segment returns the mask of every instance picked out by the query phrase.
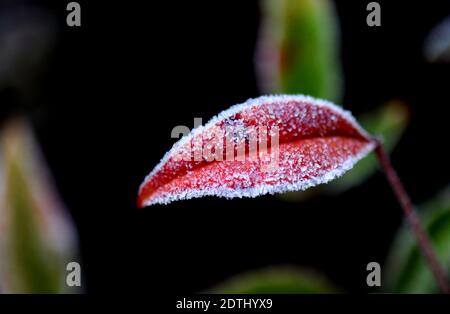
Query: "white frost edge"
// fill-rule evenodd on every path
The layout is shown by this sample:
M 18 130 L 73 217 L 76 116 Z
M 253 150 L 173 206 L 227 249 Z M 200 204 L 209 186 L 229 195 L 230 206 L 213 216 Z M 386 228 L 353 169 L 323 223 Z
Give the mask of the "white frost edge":
M 243 110 L 254 106 L 258 106 L 272 102 L 288 102 L 292 101 L 305 102 L 309 102 L 320 107 L 329 108 L 337 114 L 342 116 L 353 125 L 352 126 L 368 139 L 370 139 L 370 135 L 356 122 L 350 111 L 345 110 L 329 101 L 300 94 L 295 95 L 267 95 L 249 99 L 243 103 L 234 105 L 228 109 L 221 112 L 212 118 L 203 126 L 199 126 L 195 128 L 188 134 L 175 143 L 172 147 L 163 157 L 155 167 L 145 178 L 139 189 L 139 193 L 146 184 L 162 167 L 168 160 L 173 152 L 204 130 L 212 126 L 219 121 L 226 119 Z M 352 163 L 348 169 L 344 169 L 344 166 L 339 172 L 339 168 L 332 171 L 337 172 L 333 178 L 340 176 L 345 172 L 353 167 L 353 164 L 364 156 L 360 156 L 356 161 Z M 301 189 L 301 191 L 313 185 L 309 185 L 307 187 L 299 188 L 292 187 L 292 189 L 282 189 L 270 192 L 269 191 L 262 194 L 292 191 Z M 314 185 L 329 182 L 331 179 L 319 182 L 312 184 Z M 231 197 L 240 197 L 237 194 L 230 191 Z M 197 196 L 194 196 L 182 199 L 189 199 L 194 197 L 198 197 L 206 195 L 201 193 Z M 145 201 L 143 206 L 147 206 L 155 203 Z M 373 149 L 371 145 L 369 150 L 362 155 Z M 258 189 L 256 188 L 252 188 L 247 190 Z M 207 194 L 210 195 L 217 195 L 215 194 Z M 260 187 L 264 188 L 265 186 Z

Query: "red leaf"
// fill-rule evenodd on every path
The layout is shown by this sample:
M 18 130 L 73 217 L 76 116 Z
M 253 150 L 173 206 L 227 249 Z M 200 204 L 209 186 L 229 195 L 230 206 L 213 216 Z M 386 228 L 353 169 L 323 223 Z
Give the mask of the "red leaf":
M 172 201 L 209 195 L 229 198 L 238 197 L 254 197 L 262 194 L 301 190 L 329 181 L 341 175 L 372 150 L 375 146 L 369 135 L 360 127 L 349 113 L 326 101 L 300 95 L 296 96 L 263 96 L 232 107 L 211 120 L 205 125 L 195 129 L 176 143 L 144 181 L 139 189 L 138 206 L 142 207 L 158 203 L 168 203 Z M 242 153 L 245 146 L 245 154 Z

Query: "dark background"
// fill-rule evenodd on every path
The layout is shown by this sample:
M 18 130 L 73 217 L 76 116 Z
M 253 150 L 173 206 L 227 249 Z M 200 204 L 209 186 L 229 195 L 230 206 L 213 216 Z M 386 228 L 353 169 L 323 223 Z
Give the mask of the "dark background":
M 284 202 L 275 196 L 230 200 L 210 198 L 192 200 L 138 210 L 135 205 L 139 184 L 175 141 L 169 137 L 175 125 L 193 126 L 193 117 L 202 117 L 204 122 L 231 105 L 259 95 L 253 65 L 253 56 L 260 15 L 257 1 L 229 1 L 222 1 L 133 2 L 79 1 L 82 8 L 82 28 L 70 28 L 65 25 L 67 1 L 34 1 L 52 10 L 59 22 L 59 40 L 43 84 L 42 95 L 33 107 L 19 109 L 14 89 L 1 92 L 3 118 L 12 112 L 28 111 L 60 191 L 75 220 L 79 233 L 83 271 L 87 292 L 198 292 L 237 273 L 273 264 L 297 265 L 323 272 L 342 289 L 352 292 L 367 292 L 365 267 L 371 261 L 384 262 L 391 241 L 402 220 L 401 210 L 381 173 L 377 173 L 364 184 L 336 197 L 321 195 L 306 202 L 294 203 Z M 423 39 L 430 29 L 450 13 L 450 3 L 443 1 L 428 1 L 415 4 L 405 1 L 381 1 L 382 27 L 372 29 L 366 25 L 366 1 L 336 1 L 342 29 L 342 56 L 345 79 L 344 106 L 356 115 L 369 110 L 393 98 L 404 99 L 411 108 L 411 124 L 392 155 L 393 162 L 414 202 L 419 204 L 431 197 L 448 183 L 447 131 L 450 69 L 449 64 L 426 64 L 422 52 Z

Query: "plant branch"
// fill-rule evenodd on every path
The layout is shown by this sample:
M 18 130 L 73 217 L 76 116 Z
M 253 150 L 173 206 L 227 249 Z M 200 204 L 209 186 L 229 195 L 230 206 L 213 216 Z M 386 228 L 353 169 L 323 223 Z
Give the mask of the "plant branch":
M 380 139 L 374 139 L 376 146 L 375 151 L 378 159 L 385 173 L 386 177 L 402 208 L 409 224 L 418 242 L 419 247 L 429 266 L 435 278 L 440 289 L 444 293 L 450 293 L 450 289 L 446 272 L 439 262 L 430 240 L 422 225 L 419 217 L 413 206 L 412 202 L 395 170 L 392 165 L 388 156 L 383 148 Z

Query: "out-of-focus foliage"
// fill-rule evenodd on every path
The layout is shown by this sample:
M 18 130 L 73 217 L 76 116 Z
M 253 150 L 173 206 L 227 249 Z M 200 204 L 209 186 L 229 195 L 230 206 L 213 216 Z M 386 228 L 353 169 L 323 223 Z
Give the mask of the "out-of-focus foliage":
M 77 241 L 75 229 L 67 212 L 60 200 L 50 178 L 33 136 L 32 130 L 25 120 L 17 119 L 6 124 L 0 133 L 1 171 L 2 180 L 0 196 L 0 259 L 0 291 L 10 293 L 46 293 L 75 292 L 65 290 L 66 264 L 77 256 Z
M 256 53 L 256 67 L 261 88 L 266 93 L 308 94 L 316 97 L 328 99 L 339 103 L 342 93 L 342 77 L 338 55 L 340 50 L 339 37 L 339 26 L 333 3 L 327 0 L 262 0 L 262 22 L 259 41 Z
M 386 292 L 413 293 L 437 293 L 438 289 L 433 276 L 417 245 L 417 241 L 405 223 L 399 231 L 391 248 L 384 271 L 383 287 Z M 450 186 L 449 186 L 430 201 L 419 207 L 422 220 L 425 228 L 434 246 L 435 251 L 442 265 L 450 272 Z
M 0 16 L 0 89 L 11 88 L 16 91 L 20 102 L 27 105 L 36 101 L 40 88 L 41 79 L 43 74 L 47 68 L 47 64 L 55 43 L 57 34 L 56 25 L 53 16 L 43 9 L 23 5 L 18 7 L 9 9 L 2 9 Z
M 339 59 L 340 41 L 338 20 L 332 1 L 322 0 L 263 0 L 262 7 L 263 16 L 259 42 L 256 54 L 256 66 L 261 87 L 265 92 L 286 93 L 296 94 L 301 93 L 327 99 L 339 103 L 343 92 L 343 81 Z M 372 134 L 381 135 L 388 151 L 392 151 L 406 127 L 408 122 L 408 111 L 405 105 L 398 101 L 390 101 L 375 110 L 358 118 L 362 126 Z M 283 199 L 289 201 L 298 201 L 309 197 L 319 191 L 335 193 L 342 192 L 363 182 L 377 170 L 377 162 L 375 157 L 372 153 L 368 158 L 361 160 L 353 169 L 338 180 L 324 187 L 319 187 L 309 191 L 290 192 L 279 196 Z
M 424 54 L 428 62 L 450 62 L 450 16 L 449 16 L 431 30 L 424 43 Z
M 314 271 L 285 266 L 271 266 L 271 267 L 238 275 L 214 287 L 207 292 L 213 293 L 236 294 L 280 293 L 335 293 L 340 291 L 327 281 L 323 276 L 318 274 Z

